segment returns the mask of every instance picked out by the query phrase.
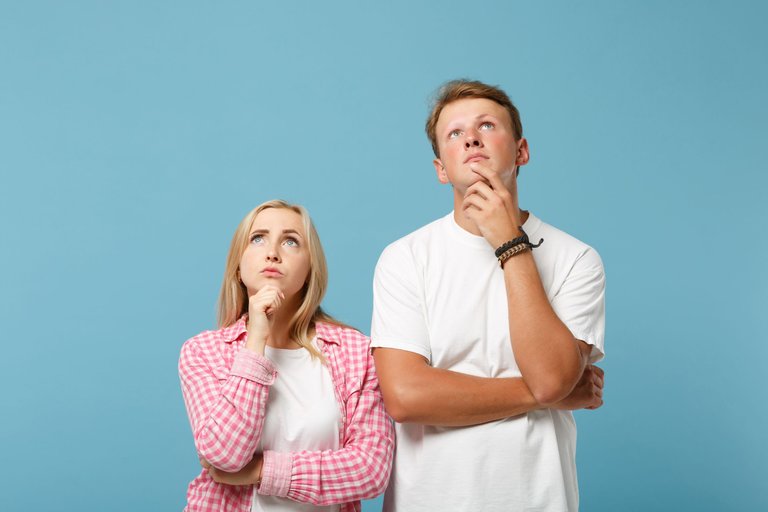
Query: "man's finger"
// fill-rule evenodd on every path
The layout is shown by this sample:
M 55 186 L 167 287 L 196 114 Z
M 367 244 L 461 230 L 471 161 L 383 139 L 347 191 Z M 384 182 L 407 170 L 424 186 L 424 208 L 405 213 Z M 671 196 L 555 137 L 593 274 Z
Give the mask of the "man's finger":
M 472 194 L 465 196 L 465 197 L 462 203 L 462 210 L 467 211 L 469 207 L 473 207 L 481 211 L 483 210 L 483 207 L 486 200 L 482 198 L 477 194 Z
M 492 188 L 486 183 L 482 181 L 478 181 L 470 186 L 467 190 L 464 197 L 466 197 L 472 194 L 476 194 L 479 195 L 485 199 L 488 199 L 494 192 Z
M 471 170 L 478 174 L 486 180 L 492 189 L 499 191 L 507 190 L 498 174 L 489 168 L 484 166 L 473 163 L 470 167 Z
M 494 191 L 495 195 L 501 200 L 510 215 L 516 215 L 516 208 L 513 196 L 504 184 L 498 174 L 487 168 L 482 168 L 478 167 L 476 173 L 484 179 L 483 183 L 490 187 L 490 189 Z

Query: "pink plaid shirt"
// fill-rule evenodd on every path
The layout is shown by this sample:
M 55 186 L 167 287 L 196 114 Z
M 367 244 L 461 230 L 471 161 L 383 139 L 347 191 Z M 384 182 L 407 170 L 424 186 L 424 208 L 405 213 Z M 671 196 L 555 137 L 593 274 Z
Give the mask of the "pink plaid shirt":
M 384 409 L 367 337 L 355 330 L 320 322 L 315 327 L 320 349 L 326 358 L 341 413 L 340 450 L 282 452 L 264 451 L 260 494 L 284 497 L 320 506 L 341 503 L 341 512 L 361 511 L 360 500 L 372 498 L 383 492 L 389 479 L 394 445 L 394 428 Z M 265 417 L 268 393 L 278 373 L 268 359 L 244 348 L 247 330 L 244 316 L 231 326 L 214 331 L 206 331 L 188 340 L 182 347 L 179 368 L 183 394 L 198 454 L 219 469 L 230 472 L 238 471 L 250 462 L 258 446 Z M 233 486 L 215 483 L 204 469 L 188 486 L 186 512 L 251 511 L 254 486 Z

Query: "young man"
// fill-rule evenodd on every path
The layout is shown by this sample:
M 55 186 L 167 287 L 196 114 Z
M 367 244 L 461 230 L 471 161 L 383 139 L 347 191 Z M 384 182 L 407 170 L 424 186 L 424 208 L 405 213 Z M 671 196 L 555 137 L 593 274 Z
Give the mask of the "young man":
M 570 410 L 602 406 L 603 372 L 592 364 L 603 356 L 604 326 L 604 272 L 598 253 L 585 244 L 547 224 L 518 207 L 517 174 L 530 155 L 517 110 L 502 90 L 479 82 L 461 81 L 448 82 L 440 91 L 425 127 L 436 157 L 434 163 L 439 182 L 453 185 L 453 212 L 389 245 L 382 254 L 375 272 L 372 344 L 385 405 L 397 424 L 397 444 L 394 469 L 385 499 L 385 511 L 481 510 L 486 511 L 578 511 L 578 490 L 575 466 L 575 424 Z

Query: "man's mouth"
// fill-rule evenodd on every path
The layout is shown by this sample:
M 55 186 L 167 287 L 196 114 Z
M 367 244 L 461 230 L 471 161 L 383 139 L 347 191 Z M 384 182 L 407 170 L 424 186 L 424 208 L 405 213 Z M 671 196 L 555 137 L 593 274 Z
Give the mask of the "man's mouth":
M 479 153 L 475 153 L 475 154 L 470 155 L 465 159 L 464 163 L 476 162 L 481 160 L 485 160 L 489 158 L 488 157 L 484 155 Z

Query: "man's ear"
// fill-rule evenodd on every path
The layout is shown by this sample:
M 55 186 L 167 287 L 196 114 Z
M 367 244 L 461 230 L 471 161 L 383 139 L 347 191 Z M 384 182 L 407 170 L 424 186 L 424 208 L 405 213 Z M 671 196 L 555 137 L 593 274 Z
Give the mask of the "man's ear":
M 528 163 L 530 157 L 529 148 L 527 140 L 523 137 L 517 142 L 518 150 L 517 148 L 516 162 L 515 160 L 516 165 L 520 166 L 524 165 Z
M 449 179 L 443 164 L 439 158 L 436 158 L 432 161 L 435 168 L 438 180 L 443 184 L 449 184 Z

